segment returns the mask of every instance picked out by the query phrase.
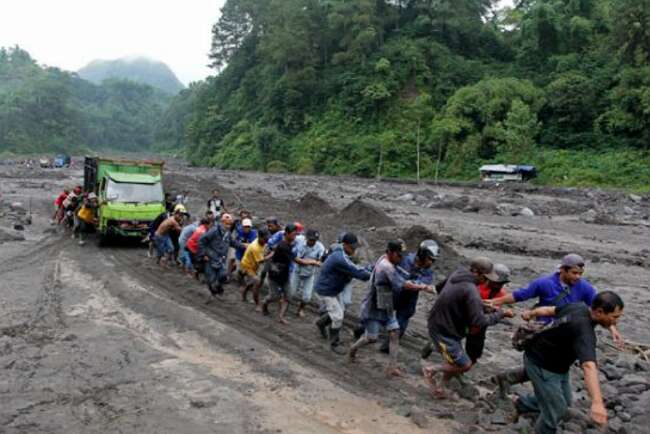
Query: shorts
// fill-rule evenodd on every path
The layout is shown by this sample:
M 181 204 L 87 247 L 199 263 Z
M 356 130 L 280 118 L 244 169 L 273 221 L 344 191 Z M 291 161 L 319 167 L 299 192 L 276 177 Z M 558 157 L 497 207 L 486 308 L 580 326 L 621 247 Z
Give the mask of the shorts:
M 277 297 L 278 296 L 283 296 L 288 297 L 292 296 L 292 292 L 290 282 L 290 280 L 288 280 L 282 284 L 278 283 L 275 280 L 268 278 L 269 295 Z
M 450 364 L 460 367 L 466 367 L 472 363 L 464 349 L 461 341 L 456 339 L 438 334 L 431 334 L 431 338 L 434 345 L 446 361 Z
M 367 338 L 373 340 L 377 340 L 382 327 L 386 329 L 388 332 L 397 330 L 401 329 L 395 315 L 391 316 L 385 320 L 369 319 L 365 320 L 365 333 Z
M 244 287 L 248 287 L 257 285 L 261 282 L 260 278 L 256 275 L 252 275 L 240 269 L 238 273 L 239 278 Z
M 156 248 L 157 257 L 160 258 L 174 251 L 173 243 L 169 235 L 163 235 L 161 236 L 155 235 L 153 240 Z

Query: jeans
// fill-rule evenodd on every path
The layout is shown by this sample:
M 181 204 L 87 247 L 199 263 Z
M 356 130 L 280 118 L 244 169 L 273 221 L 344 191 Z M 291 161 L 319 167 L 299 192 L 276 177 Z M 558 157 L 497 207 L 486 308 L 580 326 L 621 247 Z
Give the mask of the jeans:
M 535 425 L 536 433 L 541 434 L 552 434 L 556 433 L 558 424 L 562 420 L 571 404 L 572 398 L 570 379 L 569 373 L 564 374 L 560 374 L 548 371 L 538 366 L 526 356 L 524 356 L 524 367 L 533 385 L 534 391 L 534 395 L 529 395 L 521 398 L 518 402 L 518 410 L 522 412 L 539 412 L 540 414 Z
M 224 264 L 215 264 L 209 261 L 205 265 L 205 274 L 207 282 L 210 288 L 218 287 L 222 285 L 226 282 L 227 278 L 227 271 Z
M 308 303 L 311 301 L 312 297 L 315 280 L 315 273 L 307 277 L 302 277 L 294 272 L 295 280 L 294 292 L 298 294 L 301 293 L 303 303 Z
M 179 258 L 181 262 L 186 270 L 192 270 L 193 266 L 190 254 L 188 250 L 184 247 L 180 249 Z

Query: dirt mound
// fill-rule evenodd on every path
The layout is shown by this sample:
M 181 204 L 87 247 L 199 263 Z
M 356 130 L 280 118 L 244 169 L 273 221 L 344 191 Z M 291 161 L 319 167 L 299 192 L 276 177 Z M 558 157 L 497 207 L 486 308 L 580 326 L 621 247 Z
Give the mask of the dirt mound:
M 465 262 L 465 258 L 461 255 L 451 246 L 447 237 L 439 235 L 420 225 L 416 225 L 407 229 L 400 234 L 400 238 L 404 240 L 409 251 L 416 251 L 421 241 L 428 239 L 432 239 L 436 241 L 440 248 L 440 254 L 434 265 L 434 269 L 438 272 L 444 274 L 448 274 L 457 268 L 461 264 Z
M 378 227 L 393 226 L 397 223 L 383 211 L 359 199 L 356 199 L 339 212 L 338 217 L 340 223 L 352 226 L 369 227 Z
M 308 213 L 319 215 L 336 213 L 337 210 L 330 205 L 330 204 L 315 193 L 311 192 L 307 192 L 298 202 L 298 206 L 299 210 L 303 212 Z

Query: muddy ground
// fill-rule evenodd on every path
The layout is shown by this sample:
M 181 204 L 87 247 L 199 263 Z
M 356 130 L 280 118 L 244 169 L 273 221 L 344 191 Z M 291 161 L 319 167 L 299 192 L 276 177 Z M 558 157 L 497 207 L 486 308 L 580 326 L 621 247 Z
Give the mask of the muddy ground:
M 489 378 L 497 371 L 521 364 L 521 354 L 510 348 L 510 336 L 515 319 L 490 329 L 484 356 L 463 384 L 455 385 L 459 396 L 451 401 L 432 401 L 420 379 L 420 349 L 426 341 L 426 313 L 435 296 L 424 295 L 404 343 L 400 359 L 408 374 L 399 379 L 386 379 L 381 371 L 387 359 L 373 348 L 362 349 L 359 366 L 351 367 L 327 349 L 313 325 L 315 309 L 304 319 L 292 318 L 289 327 L 255 313 L 253 305 L 240 302 L 235 286 L 229 286 L 223 299 L 211 301 L 204 287 L 175 271 L 160 271 L 139 246 L 96 247 L 93 242 L 81 247 L 60 229 L 49 225 L 53 199 L 63 187 L 81 181 L 79 170 L 44 170 L 0 164 L 0 433 L 170 432 L 197 433 L 319 433 L 530 432 L 530 421 L 522 418 L 516 425 L 508 422 L 508 404 L 496 401 Z M 526 186 L 420 185 L 349 178 L 309 177 L 216 171 L 187 167 L 175 161 L 167 165 L 167 191 L 190 191 L 189 211 L 202 212 L 211 189 L 219 188 L 230 208 L 250 208 L 259 222 L 270 215 L 318 228 L 329 243 L 343 230 L 355 230 L 362 238 L 361 262 L 377 259 L 387 239 L 402 237 L 413 250 L 423 237 L 435 237 L 442 245 L 442 255 L 435 267 L 439 280 L 469 257 L 481 254 L 508 265 L 513 272 L 512 289 L 553 270 L 564 253 L 577 252 L 588 258 L 587 278 L 600 289 L 616 289 L 627 304 L 620 328 L 628 341 L 649 346 L 650 274 L 650 198 L 596 190 L 555 189 Z M 611 432 L 650 432 L 650 364 L 632 347 L 623 352 L 615 350 L 607 333 L 599 332 L 602 380 L 611 420 Z M 575 416 L 564 425 L 563 432 L 588 432 L 591 428 L 580 416 L 588 402 L 577 371 L 574 376 Z M 343 337 L 349 343 L 352 338 L 349 328 L 355 320 L 365 285 L 357 284 Z

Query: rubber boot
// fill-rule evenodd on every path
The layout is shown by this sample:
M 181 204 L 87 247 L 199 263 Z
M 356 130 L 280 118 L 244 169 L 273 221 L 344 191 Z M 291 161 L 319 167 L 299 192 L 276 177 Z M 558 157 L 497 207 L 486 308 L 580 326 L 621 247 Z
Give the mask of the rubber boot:
M 365 333 L 365 329 L 364 325 L 361 324 L 357 324 L 354 329 L 353 332 L 355 340 L 357 340 Z
M 433 344 L 430 342 L 428 342 L 421 350 L 421 358 L 424 359 L 428 359 L 429 357 L 432 353 L 434 348 L 433 349 Z
M 318 328 L 322 338 L 327 340 L 328 336 L 328 327 L 331 323 L 331 319 L 329 315 L 330 314 L 325 313 L 316 321 L 316 325 Z
M 510 391 L 510 387 L 515 384 L 520 384 L 529 380 L 527 374 L 523 368 L 517 368 L 498 374 L 493 378 L 493 382 L 497 384 L 499 388 L 499 394 L 502 399 L 506 399 Z
M 339 335 L 340 335 L 340 329 L 336 329 L 330 328 L 330 349 L 335 353 L 339 355 L 345 355 L 347 352 L 342 346 Z
M 389 354 L 390 352 L 390 340 L 388 336 L 382 336 L 380 339 L 381 344 L 379 350 L 381 353 L 385 354 Z

